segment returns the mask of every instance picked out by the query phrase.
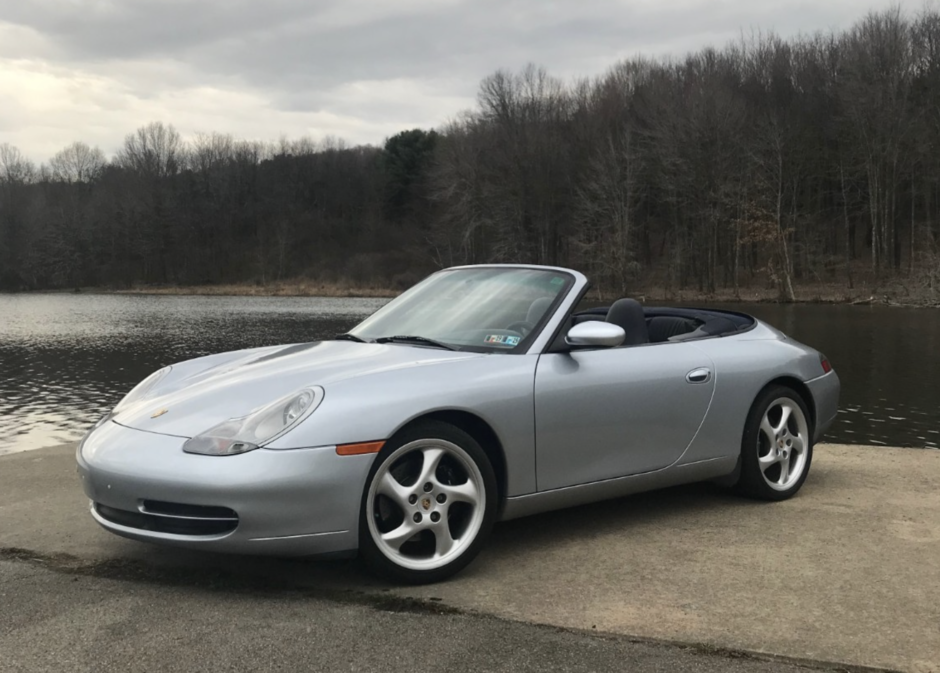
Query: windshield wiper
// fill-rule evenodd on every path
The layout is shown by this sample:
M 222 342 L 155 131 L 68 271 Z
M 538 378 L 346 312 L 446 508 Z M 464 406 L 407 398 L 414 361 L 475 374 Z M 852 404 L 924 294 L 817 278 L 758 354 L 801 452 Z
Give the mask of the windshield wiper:
M 333 337 L 333 340 L 346 340 L 353 341 L 359 343 L 367 343 L 367 341 L 353 334 L 349 333 L 343 333 L 345 334 L 340 334 Z
M 393 342 L 426 344 L 443 349 L 454 351 L 461 350 L 454 346 L 447 344 L 425 337 L 418 335 L 395 335 L 397 336 L 379 337 L 373 341 L 380 344 Z

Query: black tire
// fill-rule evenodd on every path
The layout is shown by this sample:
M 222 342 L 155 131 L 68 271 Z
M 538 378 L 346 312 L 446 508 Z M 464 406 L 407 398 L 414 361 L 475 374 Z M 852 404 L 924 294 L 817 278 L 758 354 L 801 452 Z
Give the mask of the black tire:
M 366 480 L 361 501 L 359 527 L 359 552 L 367 567 L 379 575 L 398 583 L 423 584 L 442 581 L 461 571 L 477 556 L 489 535 L 496 517 L 498 493 L 495 474 L 487 455 L 476 440 L 463 430 L 447 423 L 429 420 L 420 422 L 406 428 L 388 441 L 376 458 Z M 384 534 L 383 527 L 397 528 L 407 523 L 406 517 L 422 516 L 421 530 L 400 545 L 420 552 L 437 545 L 437 537 L 442 525 L 446 527 L 446 537 L 456 546 L 440 559 L 422 557 L 419 553 L 411 556 L 375 538 Z M 413 471 L 412 463 L 424 466 L 427 450 L 443 449 L 443 457 L 429 484 L 434 483 L 432 490 L 426 492 L 421 483 L 406 485 L 409 479 L 399 480 L 396 475 Z M 460 489 L 462 476 L 474 484 L 474 492 L 483 502 L 476 505 L 449 500 L 441 504 L 440 498 L 453 485 Z M 391 474 L 398 486 L 417 497 L 416 503 L 394 499 L 373 491 L 373 483 Z M 461 525 L 462 518 L 468 522 L 463 535 L 454 536 L 452 524 Z M 429 564 L 442 563 L 434 567 L 410 567 L 410 565 Z M 395 519 L 400 516 L 402 520 L 396 524 Z
M 813 429 L 810 415 L 803 398 L 790 387 L 774 384 L 763 389 L 754 401 L 745 423 L 741 449 L 741 471 L 736 490 L 743 495 L 769 501 L 782 501 L 795 495 L 804 483 L 811 466 L 813 450 Z M 790 409 L 785 432 L 772 440 L 762 428 L 762 423 L 768 414 L 768 427 L 780 426 L 780 422 L 774 423 L 778 409 L 782 412 L 786 408 Z M 805 436 L 802 461 L 799 465 L 800 474 L 796 474 L 797 466 L 788 462 L 797 456 L 794 446 L 800 434 Z M 772 463 L 775 455 L 787 457 L 787 468 L 782 467 L 783 462 Z

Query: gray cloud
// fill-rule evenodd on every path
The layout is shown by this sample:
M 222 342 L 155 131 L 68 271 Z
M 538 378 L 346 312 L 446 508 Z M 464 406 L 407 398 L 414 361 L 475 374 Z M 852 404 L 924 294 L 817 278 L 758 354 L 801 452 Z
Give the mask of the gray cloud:
M 378 142 L 397 125 L 435 125 L 472 103 L 479 80 L 499 67 L 517 69 L 532 61 L 565 78 L 598 74 L 627 55 L 681 53 L 712 43 L 719 46 L 752 27 L 788 34 L 848 26 L 865 11 L 855 0 L 800 1 L 796 0 L 397 0 L 85 0 L 36 0 L 0 4 L 0 70 L 0 97 L 15 101 L 0 118 L 0 140 L 15 143 L 27 153 L 43 159 L 64 136 L 101 143 L 107 151 L 116 147 L 124 133 L 154 118 L 176 123 L 184 134 L 199 130 L 225 130 L 267 139 L 284 132 L 345 135 L 352 142 Z M 887 0 L 872 0 L 872 9 L 889 5 Z M 89 127 L 97 106 L 101 120 Z
M 131 59 L 156 55 L 165 55 L 253 32 L 275 31 L 297 19 L 315 14 L 312 3 L 299 2 L 236 0 L 186 2 L 175 0 L 142 0 L 90 2 L 72 2 L 60 0 L 32 0 L 28 2 L 5 3 L 0 10 L 0 21 L 28 27 L 55 40 L 69 56 L 88 59 L 113 58 Z

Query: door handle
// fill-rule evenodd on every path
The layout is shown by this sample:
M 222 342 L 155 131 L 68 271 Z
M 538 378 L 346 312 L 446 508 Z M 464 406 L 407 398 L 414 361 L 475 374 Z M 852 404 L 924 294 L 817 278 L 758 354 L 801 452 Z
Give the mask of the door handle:
M 711 377 L 711 373 L 710 369 L 702 367 L 703 368 L 698 368 L 691 371 L 686 375 L 686 380 L 690 383 L 704 383 L 709 381 Z

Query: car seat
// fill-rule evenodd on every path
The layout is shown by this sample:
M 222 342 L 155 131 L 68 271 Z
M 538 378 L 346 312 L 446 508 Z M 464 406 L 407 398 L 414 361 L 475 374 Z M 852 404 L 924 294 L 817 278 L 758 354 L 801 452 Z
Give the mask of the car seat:
M 692 332 L 703 323 L 701 321 L 685 317 L 673 316 L 654 316 L 649 319 L 648 326 L 649 341 L 652 343 L 659 343 L 668 341 L 671 337 Z
M 553 301 L 552 297 L 541 297 L 534 300 L 527 311 L 526 321 L 533 326 L 537 324 Z
M 606 316 L 606 322 L 620 326 L 625 331 L 625 338 L 622 344 L 624 347 L 649 343 L 649 335 L 646 321 L 642 306 L 636 299 L 623 298 L 614 302 L 610 307 Z

